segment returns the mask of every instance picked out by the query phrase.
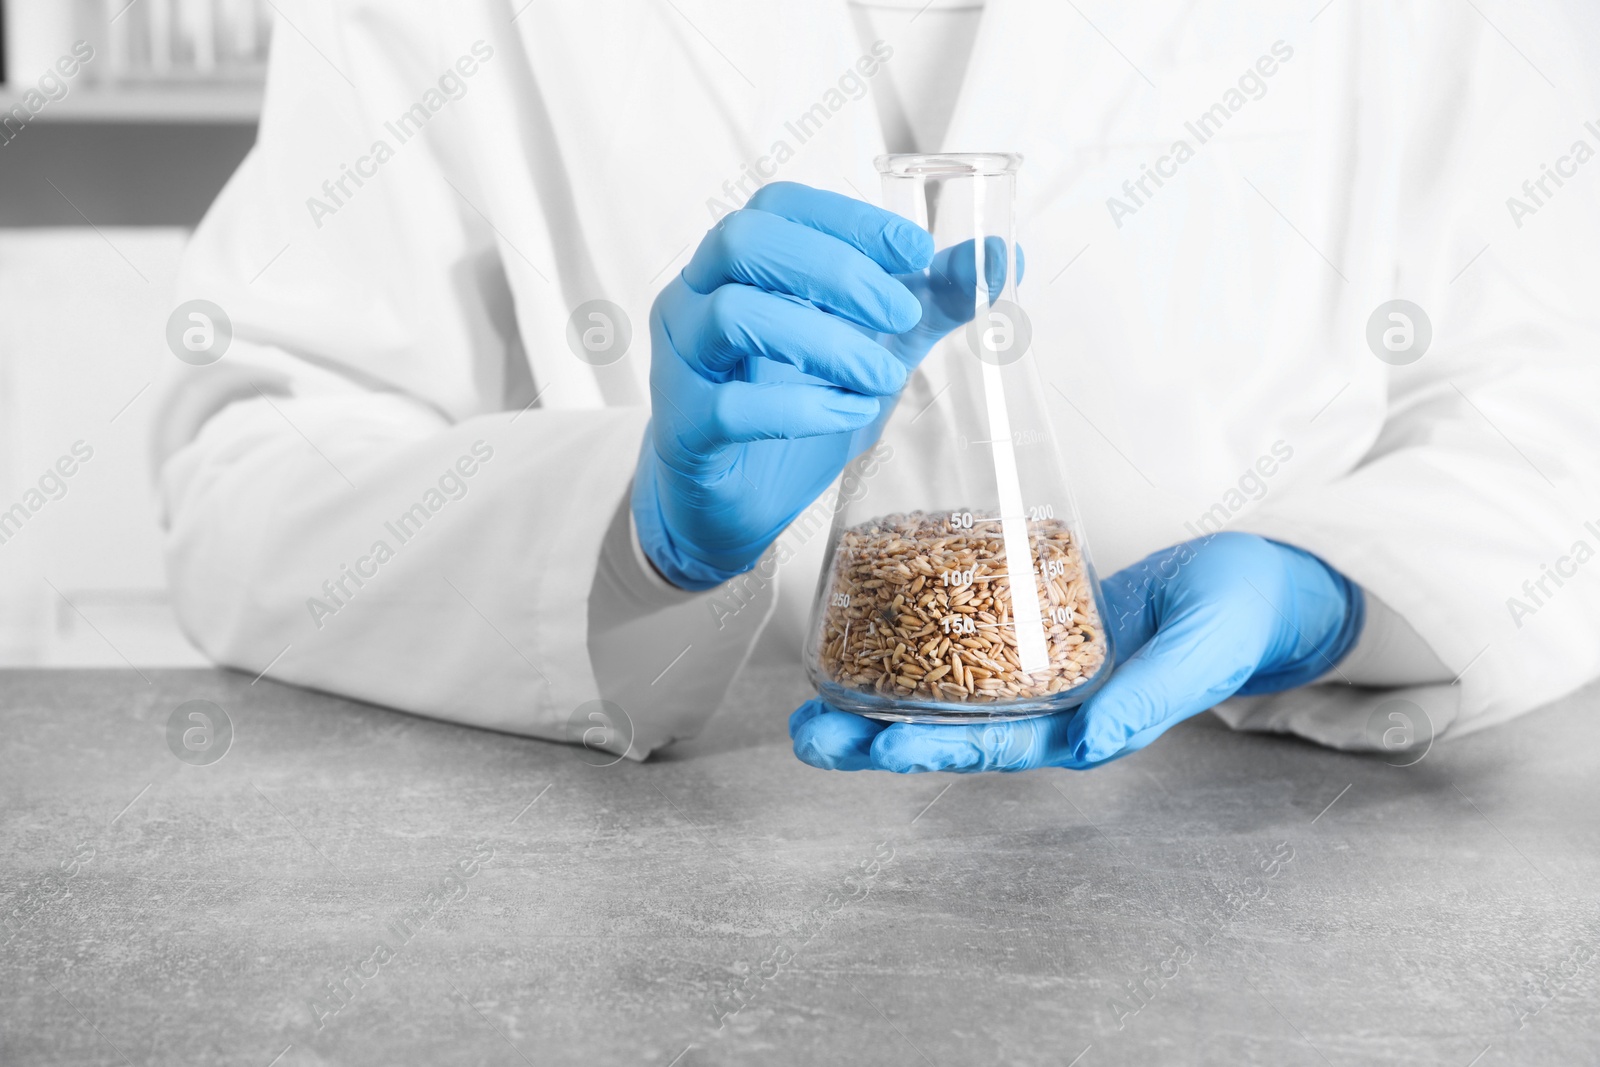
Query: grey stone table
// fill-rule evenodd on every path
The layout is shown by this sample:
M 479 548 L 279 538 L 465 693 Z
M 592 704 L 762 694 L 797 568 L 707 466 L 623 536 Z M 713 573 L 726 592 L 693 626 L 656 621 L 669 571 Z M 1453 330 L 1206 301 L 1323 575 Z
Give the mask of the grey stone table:
M 815 772 L 792 759 L 784 719 L 805 691 L 797 673 L 748 675 L 699 739 L 652 763 L 597 766 L 594 752 L 450 726 L 218 671 L 0 673 L 0 1064 L 487 1064 L 1055 1064 L 1589 1064 L 1600 1062 L 1600 690 L 1589 690 L 1503 729 L 1437 746 L 1414 767 L 1322 750 L 1292 740 L 1236 735 L 1204 715 L 1145 752 L 1092 773 L 899 777 Z M 193 698 L 222 706 L 235 730 L 226 756 L 208 766 L 180 763 L 166 741 L 171 711 Z

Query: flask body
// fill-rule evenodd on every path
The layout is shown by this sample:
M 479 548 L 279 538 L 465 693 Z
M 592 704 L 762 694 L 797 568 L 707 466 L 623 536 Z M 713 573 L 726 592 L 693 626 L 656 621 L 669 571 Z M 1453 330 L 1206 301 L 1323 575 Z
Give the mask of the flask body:
M 1017 299 L 1025 258 L 1016 236 L 1013 206 L 1019 157 L 1001 154 L 887 156 L 878 160 L 887 207 L 930 230 L 937 253 L 928 271 L 901 279 L 926 293 L 960 325 L 933 344 L 887 420 L 883 433 L 895 442 L 895 477 L 850 480 L 838 499 L 808 633 L 806 660 L 811 679 L 825 701 L 841 709 L 891 721 L 940 722 L 1004 721 L 1064 711 L 1082 702 L 1103 683 L 1114 662 L 1101 591 L 1043 394 L 1030 324 Z

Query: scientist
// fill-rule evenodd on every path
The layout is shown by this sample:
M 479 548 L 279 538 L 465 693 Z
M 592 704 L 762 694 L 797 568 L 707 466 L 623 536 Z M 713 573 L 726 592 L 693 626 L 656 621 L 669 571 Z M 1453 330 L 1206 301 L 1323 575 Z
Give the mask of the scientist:
M 936 253 L 925 231 L 872 205 L 882 151 L 1003 149 L 1027 158 L 1018 209 L 1030 265 L 1021 294 L 1069 471 L 1105 581 L 1119 670 L 1078 712 L 990 730 L 872 723 L 811 701 L 790 719 L 796 754 L 818 767 L 911 770 L 1090 766 L 1141 748 L 1181 719 L 1214 706 L 1230 724 L 1360 749 L 1391 745 L 1400 707 L 1407 744 L 1491 726 L 1567 693 L 1600 673 L 1600 404 L 1593 234 L 1600 130 L 1566 31 L 1535 11 L 1502 35 L 1469 5 L 1190 5 L 1062 5 L 1042 0 L 451 4 L 282 0 L 258 142 L 193 237 L 179 299 L 225 317 L 221 358 L 174 361 L 155 441 L 175 607 L 189 635 L 216 661 L 285 681 L 476 726 L 563 740 L 601 724 L 602 743 L 636 758 L 699 729 L 751 656 L 798 659 L 834 481 L 933 486 L 917 443 L 949 427 L 888 416 L 932 402 L 916 363 L 959 320 L 925 278 L 960 277 L 960 258 L 921 274 Z

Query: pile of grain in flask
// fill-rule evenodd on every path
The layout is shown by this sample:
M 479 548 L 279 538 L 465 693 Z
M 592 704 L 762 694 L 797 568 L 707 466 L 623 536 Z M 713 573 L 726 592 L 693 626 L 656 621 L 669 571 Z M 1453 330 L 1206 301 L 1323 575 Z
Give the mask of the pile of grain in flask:
M 1024 700 L 1065 692 L 1092 680 L 1104 663 L 1106 646 L 1081 552 L 1065 522 L 1051 518 L 1027 523 L 1050 667 L 1027 673 L 1021 671 L 1011 619 L 1011 593 L 1000 521 L 978 521 L 965 529 L 952 529 L 950 512 L 887 514 L 843 531 L 834 556 L 835 564 L 819 641 L 821 673 L 839 686 L 894 699 L 976 704 Z

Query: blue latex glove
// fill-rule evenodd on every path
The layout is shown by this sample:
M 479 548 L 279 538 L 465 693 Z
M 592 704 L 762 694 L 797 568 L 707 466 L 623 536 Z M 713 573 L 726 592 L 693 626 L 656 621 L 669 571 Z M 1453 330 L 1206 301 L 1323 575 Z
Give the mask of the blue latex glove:
M 1106 580 L 1104 590 L 1118 666 L 1102 688 L 1076 710 L 1028 720 L 988 725 L 885 724 L 810 701 L 792 715 L 789 728 L 797 757 L 816 767 L 845 770 L 876 769 L 896 772 L 1018 770 L 1047 766 L 1086 769 L 1143 748 L 1170 727 L 1235 695 L 1280 691 L 1308 683 L 1331 669 L 1355 644 L 1365 619 L 1364 597 L 1359 587 L 1309 553 L 1250 534 L 1225 532 L 1158 552 Z
M 726 216 L 708 233 L 683 271 L 660 292 L 650 315 L 652 416 L 636 469 L 631 504 L 642 549 L 667 579 L 685 590 L 708 589 L 753 566 L 770 543 L 876 436 L 911 371 L 938 339 L 971 318 L 976 273 L 971 241 L 935 253 L 929 233 L 902 217 L 848 197 L 791 183 L 765 185 L 745 208 Z M 986 247 L 986 279 L 997 294 L 1005 277 L 1004 244 L 992 237 Z

